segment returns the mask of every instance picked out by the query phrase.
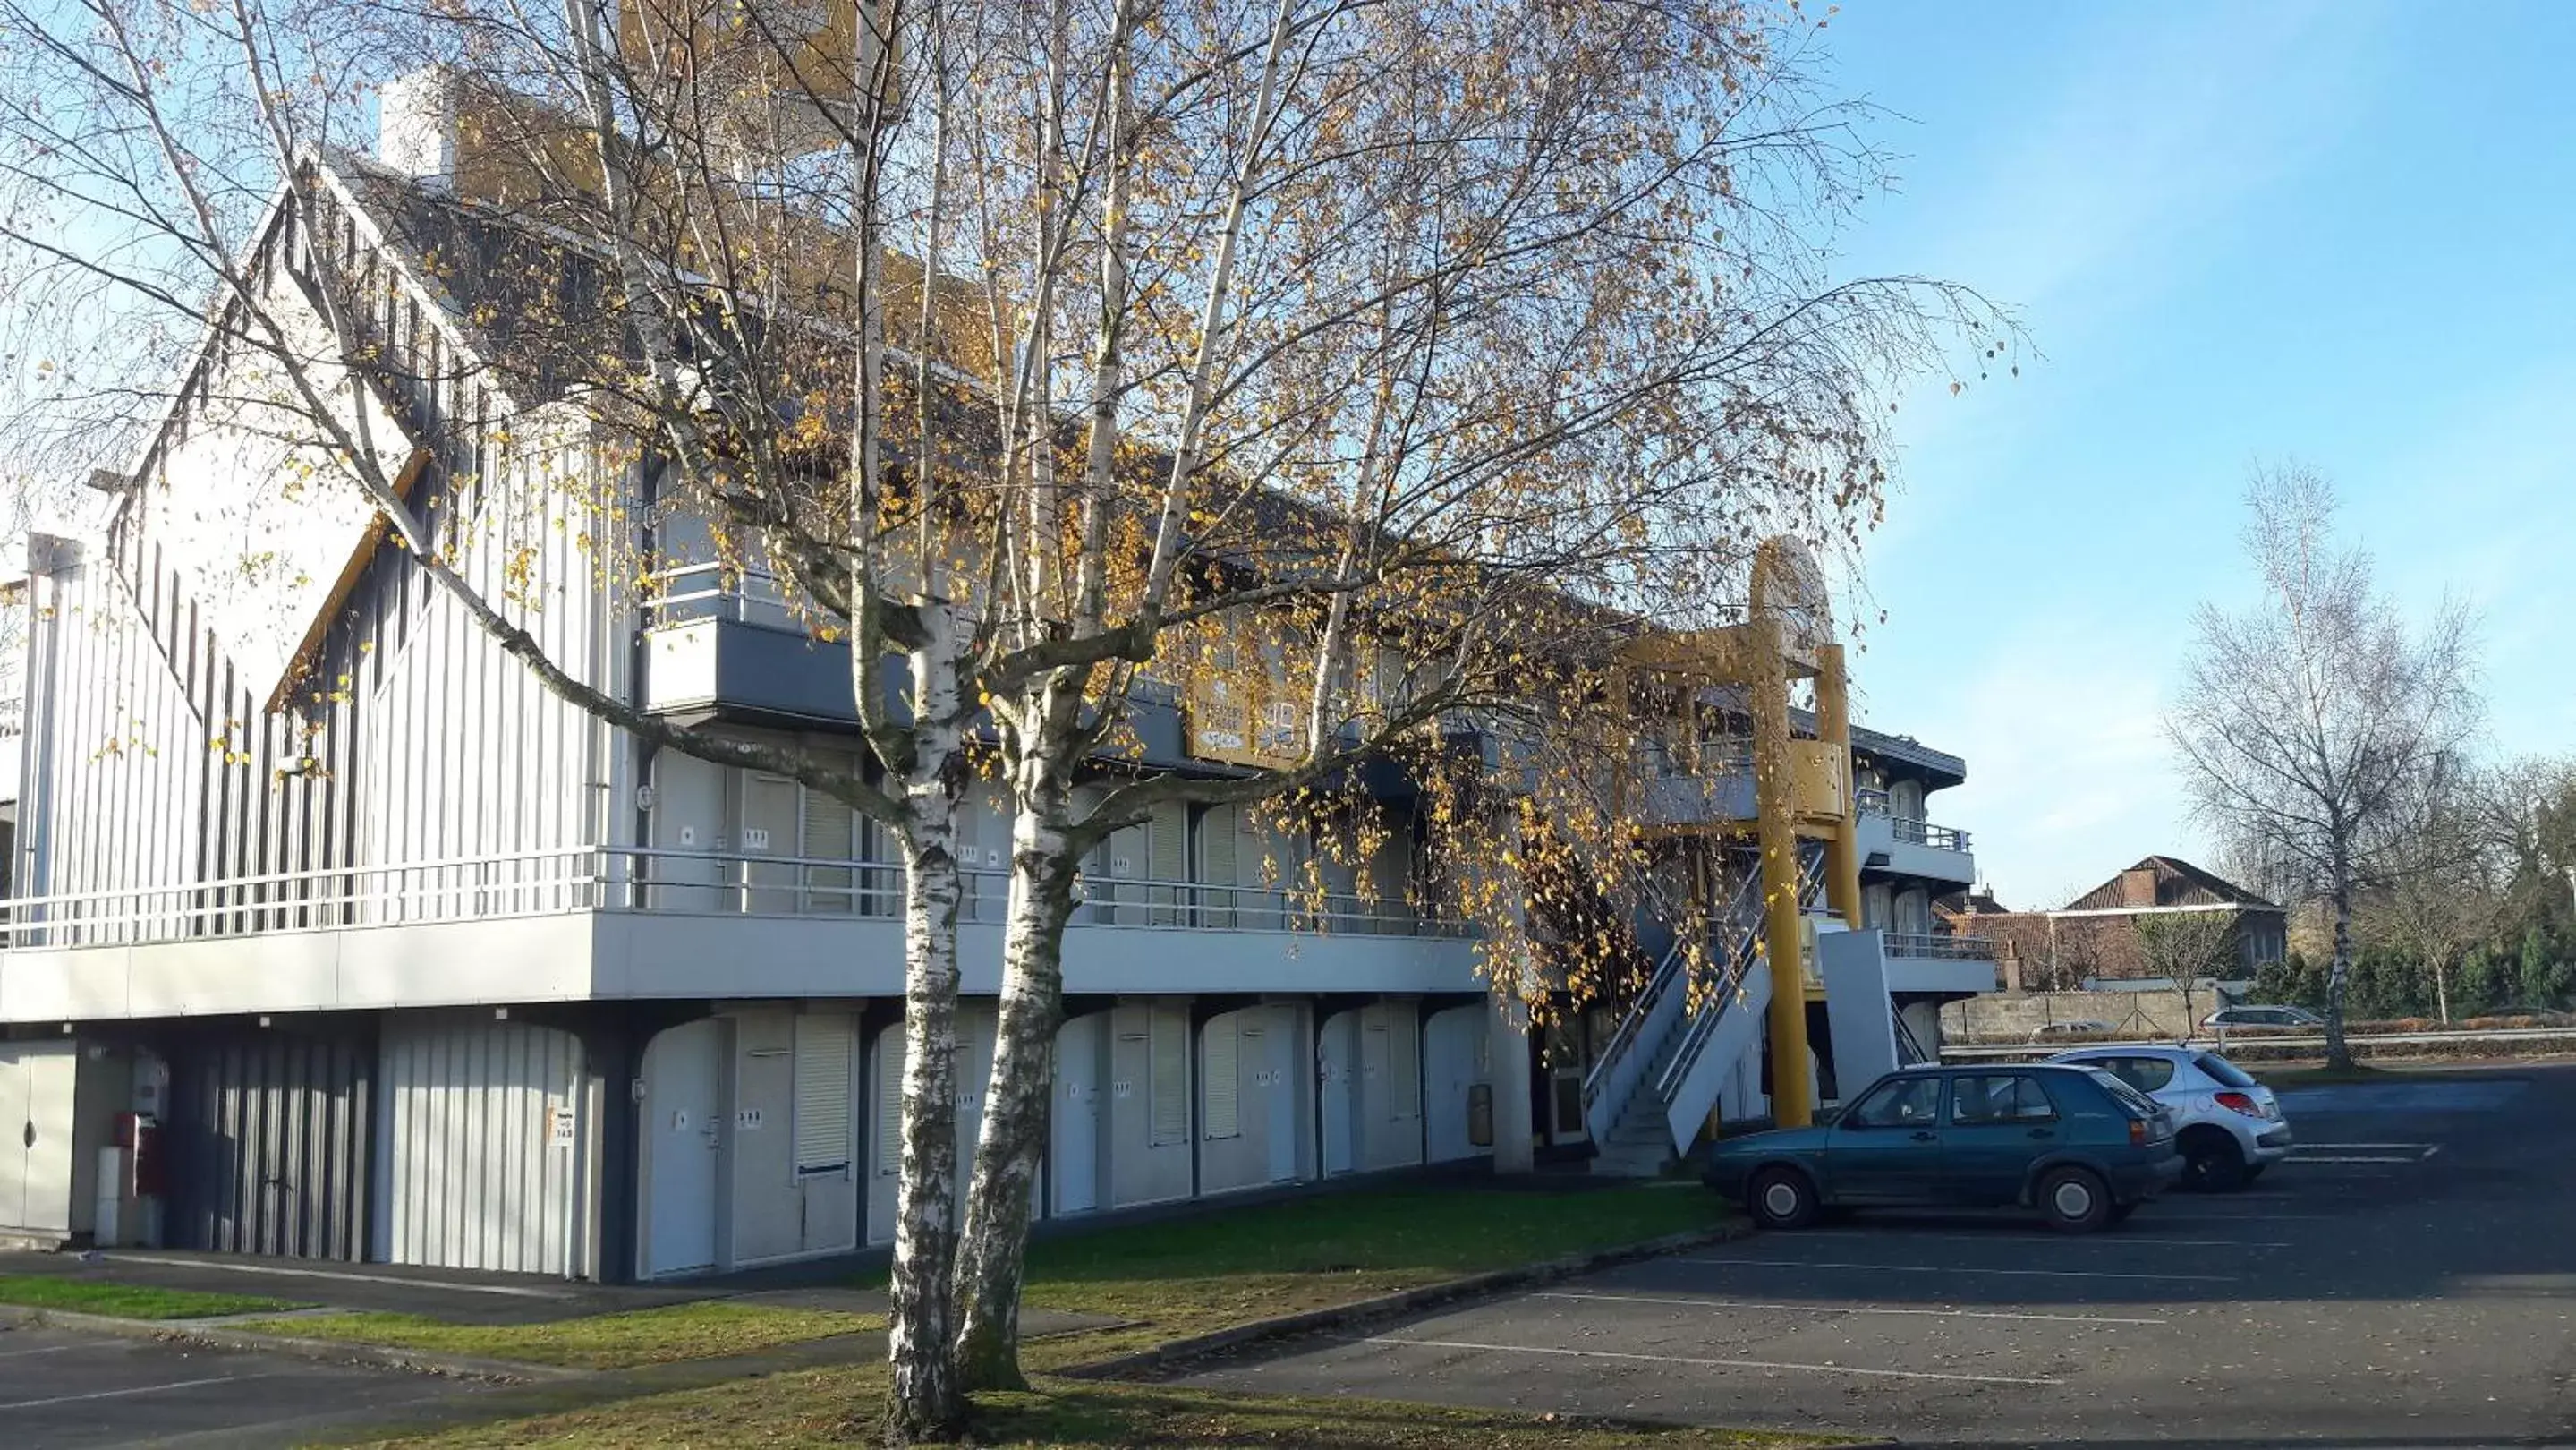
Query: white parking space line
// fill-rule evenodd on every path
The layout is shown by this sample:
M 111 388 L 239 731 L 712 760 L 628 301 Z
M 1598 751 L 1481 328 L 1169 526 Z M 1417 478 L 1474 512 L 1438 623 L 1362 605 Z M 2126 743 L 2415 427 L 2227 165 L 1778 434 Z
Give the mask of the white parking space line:
M 8 1359 L 57 1353 L 76 1349 L 97 1347 L 92 1345 L 77 1343 L 65 1343 L 26 1349 L 0 1351 L 0 1359 Z
M 2140 1236 L 2122 1233 L 2077 1237 L 2009 1231 L 1984 1234 L 1925 1232 L 1891 1229 L 1885 1232 L 1851 1231 L 1809 1232 L 1802 1237 L 1816 1239 L 1896 1241 L 1932 1241 L 2010 1244 L 2044 1243 L 2114 1247 L 2128 1245 L 2161 1247 L 2233 1247 L 2251 1249 L 2279 1249 L 2293 1246 L 2285 1241 L 2251 1241 Z
M 2057 1278 L 2237 1283 L 2237 1276 L 2200 1274 L 1988 1268 L 1957 1265 L 1915 1265 L 1750 1258 L 1683 1257 L 1670 1262 L 1715 1266 L 1741 1266 L 1857 1270 L 1891 1273 L 1928 1273 Z
M 251 1379 L 265 1378 L 270 1376 L 254 1374 L 250 1375 L 230 1375 L 37 1399 L 0 1403 L 0 1411 L 27 1409 L 63 1404 L 166 1392 Z
M 1824 1364 L 1700 1358 L 1551 1347 L 1518 1346 L 1476 1342 L 1375 1337 L 1357 1343 L 1666 1364 L 1698 1368 L 1742 1369 L 1800 1372 L 1912 1380 L 2052 1387 L 2060 1382 L 2055 1379 L 1864 1368 Z
M 2160 1327 L 2168 1323 L 2165 1319 L 2090 1315 L 1818 1303 L 1799 1304 L 1568 1291 L 1540 1291 L 1531 1297 L 1565 1300 L 1619 1302 L 1744 1311 L 1778 1311 L 1814 1314 L 1866 1314 L 1870 1315 Z
M 2397 1150 L 2404 1149 L 2419 1150 L 2437 1147 L 2429 1144 L 2409 1142 L 2319 1142 L 2303 1141 L 2293 1146 L 2295 1150 L 2305 1148 L 2328 1150 Z
M 2411 1165 L 2423 1160 L 2418 1157 L 2387 1155 L 2313 1155 L 2294 1152 L 2284 1161 L 2300 1165 Z

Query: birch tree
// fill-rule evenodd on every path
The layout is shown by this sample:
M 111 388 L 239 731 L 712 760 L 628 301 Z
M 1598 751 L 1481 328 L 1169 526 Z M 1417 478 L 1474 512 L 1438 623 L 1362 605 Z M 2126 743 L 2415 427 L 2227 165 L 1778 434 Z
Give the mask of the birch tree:
M 953 1432 L 964 1414 L 952 1367 L 957 872 L 954 816 L 978 694 L 968 676 L 971 513 L 928 468 L 889 489 L 884 254 L 864 220 L 883 216 L 892 47 L 848 35 L 820 57 L 759 29 L 707 29 L 697 11 L 626 11 L 630 35 L 585 0 L 558 12 L 453 10 L 437 18 L 352 8 L 99 2 L 0 11 L 20 50 L 2 113 L 11 193 L 0 236 L 53 283 L 30 328 L 69 341 L 96 311 L 176 321 L 252 381 L 181 395 L 192 370 L 178 353 L 147 348 L 76 395 L 82 405 L 195 406 L 323 460 L 289 487 L 353 490 L 433 587 L 552 692 L 644 741 L 711 762 L 790 777 L 884 824 L 900 847 L 906 944 L 904 1107 L 890 1334 L 890 1431 L 900 1438 Z M 550 659 L 529 627 L 528 603 L 471 561 L 509 535 L 512 521 L 439 510 L 451 487 L 408 496 L 349 394 L 355 364 L 421 412 L 480 387 L 517 415 L 448 419 L 454 497 L 497 474 L 517 431 L 583 438 L 603 474 L 653 480 L 665 515 L 704 521 L 727 571 L 775 570 L 827 638 L 848 640 L 866 767 L 653 716 Z M 401 230 L 428 288 L 460 290 L 466 321 L 443 351 L 401 348 L 383 311 L 391 259 L 357 254 L 343 211 L 369 92 L 407 67 L 440 62 L 430 109 L 465 121 L 475 174 L 426 199 L 378 187 L 371 225 Z M 624 593 L 671 561 L 625 521 L 631 499 L 572 477 L 611 517 L 596 561 L 600 585 Z M 711 75 L 772 95 L 789 79 L 835 93 L 837 104 L 787 115 L 737 108 L 699 82 Z M 763 123 L 836 126 L 848 142 L 837 162 L 796 171 L 790 147 L 764 144 Z
M 963 1372 L 973 1386 L 1015 1385 L 1019 1264 L 1043 1150 L 1066 932 L 1085 856 L 1162 805 L 1256 804 L 1322 838 L 1372 815 L 1351 785 L 1357 761 L 1397 755 L 1432 802 L 1415 828 L 1453 853 L 1450 908 L 1478 927 L 1487 976 L 1543 1018 L 1560 995 L 1605 992 L 1633 945 L 1551 942 L 1554 971 L 1526 971 L 1532 870 L 1596 884 L 1613 922 L 1649 892 L 1635 796 L 1614 786 L 1650 733 L 1692 708 L 1632 693 L 1609 667 L 1636 638 L 1740 620 L 1753 545 L 1783 532 L 1829 548 L 1855 544 L 1880 505 L 1885 384 L 1942 356 L 2001 358 L 2009 329 L 1973 292 L 1909 277 L 1834 277 L 1823 240 L 1875 171 L 1849 108 L 1818 100 L 1796 57 L 1813 31 L 1792 15 L 1731 6 L 1593 13 L 1473 0 L 1395 7 L 1324 0 L 1111 4 L 1033 5 L 951 44 L 967 79 L 940 121 L 973 185 L 954 257 L 933 251 L 932 273 L 980 269 L 988 290 L 999 507 L 996 642 L 1045 667 L 993 676 L 998 749 L 1017 804 L 999 1037 L 962 1233 Z M 1076 800 L 1140 686 L 1242 711 L 1236 770 L 1221 781 L 1134 773 Z M 1443 752 L 1462 730 L 1508 741 L 1510 791 Z
M 2326 1017 L 2328 1063 L 2348 1067 L 2343 1017 L 2351 973 L 2353 912 L 2361 895 L 2404 875 L 2408 851 L 2434 823 L 2440 804 L 2457 780 L 2480 717 L 2471 624 L 2465 609 L 2448 602 L 2416 626 L 2376 586 L 2370 556 L 2333 535 L 2337 500 L 2329 481 L 2307 467 L 2293 465 L 2257 471 L 2249 485 L 2244 546 L 2259 592 L 2258 603 L 2234 612 L 2206 602 L 2199 608 L 2182 686 L 2165 722 L 2198 813 L 2215 831 L 2275 863 L 2328 905 L 2332 926 Z

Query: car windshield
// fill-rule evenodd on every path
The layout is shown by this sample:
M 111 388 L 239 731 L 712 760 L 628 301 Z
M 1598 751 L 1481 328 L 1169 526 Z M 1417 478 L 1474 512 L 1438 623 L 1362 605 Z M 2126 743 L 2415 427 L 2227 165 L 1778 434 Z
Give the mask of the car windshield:
M 2258 1086 L 2258 1081 L 2233 1064 L 2214 1054 L 2203 1053 L 2193 1059 L 2199 1070 L 2226 1087 L 2237 1089 L 2249 1089 Z

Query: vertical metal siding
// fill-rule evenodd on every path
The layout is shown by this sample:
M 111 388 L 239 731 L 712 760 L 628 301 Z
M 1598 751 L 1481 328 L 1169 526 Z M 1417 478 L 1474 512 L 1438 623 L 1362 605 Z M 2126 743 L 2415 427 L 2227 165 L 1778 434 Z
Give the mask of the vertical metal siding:
M 398 1264 L 588 1276 L 590 1141 L 596 1134 L 597 1106 L 583 1084 L 580 1042 L 568 1033 L 527 1024 L 440 1016 L 387 1023 L 381 1073 L 390 1104 L 391 1171 L 388 1258 Z M 557 1112 L 575 1114 L 575 1144 L 557 1147 L 549 1136 Z
M 356 1039 L 241 1030 L 198 1040 L 175 1049 L 173 1149 L 177 1170 L 174 1236 L 183 1248 L 352 1261 L 363 1256 L 367 1218 L 365 1128 L 372 1085 L 371 1051 Z
M 56 660 L 44 697 L 29 699 L 30 724 L 53 742 L 47 779 L 29 782 L 31 848 L 46 870 L 17 889 L 35 896 L 213 882 L 246 875 L 590 845 L 606 830 L 612 732 L 544 692 L 391 544 L 381 544 L 326 628 L 310 677 L 291 694 L 292 715 L 265 712 L 264 681 L 237 681 L 223 645 L 137 510 L 110 547 L 51 588 L 54 611 L 44 628 Z M 457 567 L 577 679 L 622 687 L 620 589 L 600 566 L 621 524 L 595 506 L 624 483 L 592 475 L 602 464 L 584 439 L 526 443 L 510 455 L 481 445 L 495 424 L 516 424 L 478 387 L 469 412 L 462 396 L 411 399 L 428 422 L 449 424 L 416 497 Z M 336 924 L 357 914 L 299 909 L 300 897 L 332 888 L 328 877 L 308 885 L 170 893 L 158 904 L 236 907 L 204 930 L 239 931 Z M 436 333 L 424 327 L 393 341 L 395 371 L 432 376 Z M 493 891 L 485 911 L 547 910 L 585 904 L 567 891 Z M 94 926 L 66 941 L 129 941 L 146 934 L 133 926 Z M 514 540 L 534 550 L 527 577 L 505 591 Z M 483 885 L 460 871 L 422 887 Z M 279 772 L 309 753 L 318 770 Z M 327 242 L 357 247 L 354 224 Z M 140 474 L 159 479 L 157 452 Z

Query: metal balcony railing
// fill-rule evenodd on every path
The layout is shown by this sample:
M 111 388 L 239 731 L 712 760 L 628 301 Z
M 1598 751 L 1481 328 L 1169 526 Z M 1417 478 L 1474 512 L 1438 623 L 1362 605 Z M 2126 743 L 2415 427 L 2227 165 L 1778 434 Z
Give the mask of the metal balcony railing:
M 780 622 L 793 614 L 796 607 L 783 580 L 764 570 L 709 561 L 663 568 L 650 575 L 646 607 L 649 625 L 674 624 L 708 618 L 769 623 Z
M 60 947 L 167 942 L 288 931 L 513 917 L 589 910 L 785 917 L 899 919 L 903 908 L 903 869 L 887 862 L 654 848 L 567 848 L 248 876 L 205 882 L 0 900 L 0 940 L 10 947 Z M 1193 930 L 1454 938 L 1469 935 L 1468 923 L 1420 912 L 1404 901 L 1346 893 L 1319 894 L 1271 887 L 1085 875 L 1072 924 Z M 962 870 L 961 920 L 999 924 L 1007 911 L 1010 878 L 1005 870 Z
M 1883 939 L 1883 950 L 1888 957 L 1928 959 L 1993 961 L 1995 954 L 1994 941 L 1983 937 L 1887 932 Z
M 1968 832 L 1893 813 L 1890 794 L 1883 789 L 1863 788 L 1855 792 L 1857 802 L 1862 812 L 1888 818 L 1894 837 L 1899 841 L 1950 851 L 1965 852 L 1971 848 Z

